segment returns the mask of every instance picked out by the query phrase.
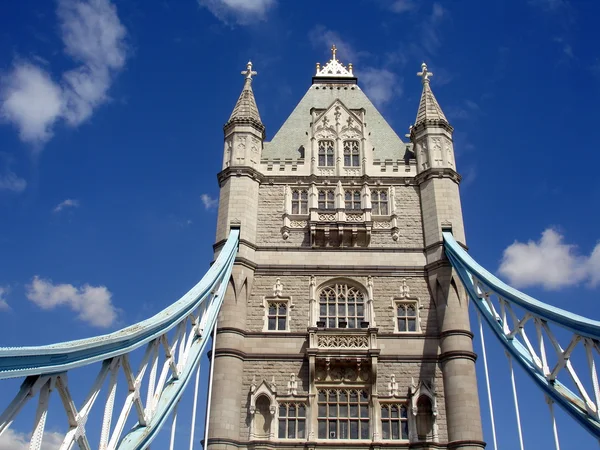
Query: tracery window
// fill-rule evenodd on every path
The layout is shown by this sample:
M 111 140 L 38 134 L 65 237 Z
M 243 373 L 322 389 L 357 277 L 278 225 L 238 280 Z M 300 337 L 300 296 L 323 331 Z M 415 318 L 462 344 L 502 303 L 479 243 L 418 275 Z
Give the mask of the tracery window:
M 323 189 L 318 191 L 318 208 L 322 210 L 329 210 L 334 209 L 335 199 L 335 194 L 334 190 L 327 190 Z
M 369 396 L 366 390 L 356 389 L 322 389 L 318 391 L 318 439 L 370 439 L 369 414 Z
M 308 190 L 304 189 L 292 189 L 292 214 L 308 214 Z
M 318 166 L 334 166 L 334 142 L 330 140 L 320 140 L 318 143 Z
M 409 436 L 408 417 L 408 411 L 406 405 L 402 404 L 381 404 L 381 411 L 382 438 L 385 440 L 408 440 Z
M 387 190 L 373 190 L 371 194 L 372 212 L 373 215 L 388 215 L 388 194 Z
M 361 209 L 361 195 L 360 191 L 356 190 L 357 191 L 346 190 L 345 195 L 345 209 L 352 209 L 357 210 Z
M 287 301 L 268 301 L 268 314 L 267 318 L 268 322 L 268 327 L 266 328 L 270 331 L 283 331 L 287 330 L 288 312 L 288 305 Z
M 396 307 L 397 329 L 398 332 L 415 332 L 419 331 L 418 320 L 418 305 L 416 301 L 402 301 L 400 302 L 396 302 Z
M 319 296 L 320 308 L 320 321 L 325 323 L 325 326 L 329 328 L 359 328 L 362 321 L 364 321 L 364 294 L 357 288 L 343 284 L 335 284 L 322 289 Z
M 306 422 L 306 403 L 280 403 L 279 408 L 279 413 L 278 436 L 281 439 L 301 439 L 305 438 Z
M 344 158 L 344 166 L 351 166 L 356 167 L 360 166 L 360 159 L 359 142 L 354 140 L 348 140 L 343 142 Z

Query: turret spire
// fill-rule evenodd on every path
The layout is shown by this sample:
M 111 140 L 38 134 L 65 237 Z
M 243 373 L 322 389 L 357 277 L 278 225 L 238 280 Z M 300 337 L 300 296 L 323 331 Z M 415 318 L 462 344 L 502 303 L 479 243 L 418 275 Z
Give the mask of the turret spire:
M 250 123 L 256 126 L 262 130 L 264 130 L 264 126 L 262 123 L 251 86 L 254 75 L 258 75 L 256 71 L 252 70 L 252 62 L 248 61 L 246 69 L 240 73 L 245 77 L 243 89 L 228 121 L 225 127 L 235 123 Z
M 415 124 L 416 125 L 422 122 L 431 120 L 442 121 L 448 124 L 447 120 L 432 91 L 430 87 L 430 80 L 429 78 L 433 76 L 432 72 L 428 71 L 426 63 L 423 62 L 421 66 L 421 72 L 417 72 L 417 76 L 421 77 L 423 86 L 422 96 L 421 97 Z

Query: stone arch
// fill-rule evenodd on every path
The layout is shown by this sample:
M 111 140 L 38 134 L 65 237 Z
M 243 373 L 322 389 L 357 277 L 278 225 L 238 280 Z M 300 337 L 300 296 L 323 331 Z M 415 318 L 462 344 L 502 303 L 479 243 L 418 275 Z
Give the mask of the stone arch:
M 271 405 L 271 400 L 265 395 L 260 395 L 256 400 L 255 404 L 254 427 L 254 437 L 257 439 L 270 439 L 272 419 L 270 409 Z
M 433 424 L 434 420 L 433 415 L 433 405 L 428 395 L 421 395 L 416 402 L 417 408 L 416 421 L 417 439 L 420 441 L 432 440 L 433 434 Z
M 257 388 L 253 381 L 250 393 L 250 405 L 249 409 L 250 415 L 250 439 L 259 440 L 269 440 L 275 437 L 275 429 L 277 404 L 276 397 L 277 394 L 274 382 L 268 383 L 263 380 Z

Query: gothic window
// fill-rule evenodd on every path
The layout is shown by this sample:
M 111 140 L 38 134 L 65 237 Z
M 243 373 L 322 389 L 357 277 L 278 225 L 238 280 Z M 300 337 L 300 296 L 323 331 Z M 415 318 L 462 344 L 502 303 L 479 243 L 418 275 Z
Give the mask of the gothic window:
M 419 332 L 418 313 L 418 305 L 416 301 L 396 301 L 396 309 L 397 331 L 400 332 Z
M 334 209 L 335 198 L 335 194 L 334 190 L 323 190 L 318 190 L 318 208 L 322 210 L 329 210 Z
M 318 439 L 370 439 L 369 420 L 369 396 L 366 390 L 346 389 L 322 389 L 318 391 Z
M 354 191 L 346 190 L 345 195 L 345 209 L 352 209 L 357 210 L 361 209 L 361 194 L 359 190 Z
M 268 322 L 268 327 L 266 328 L 270 331 L 287 331 L 288 311 L 288 301 L 268 301 L 268 314 L 267 318 Z
M 344 156 L 344 166 L 351 166 L 356 167 L 360 166 L 360 159 L 359 142 L 354 140 L 348 140 L 343 142 Z
M 406 405 L 402 404 L 381 404 L 381 411 L 382 438 L 385 440 L 408 440 L 409 436 L 408 417 L 408 411 Z
M 318 145 L 319 166 L 334 166 L 334 142 L 329 140 L 319 140 Z
M 305 189 L 292 189 L 292 214 L 308 214 L 308 191 Z
M 282 439 L 305 439 L 306 421 L 306 403 L 280 403 L 279 408 L 279 416 L 278 437 Z
M 372 212 L 373 215 L 388 215 L 388 194 L 387 190 L 373 190 L 371 194 Z
M 320 321 L 325 323 L 325 326 L 329 328 L 359 328 L 362 321 L 364 321 L 364 294 L 356 288 L 343 284 L 336 284 L 322 289 L 319 296 L 320 308 Z

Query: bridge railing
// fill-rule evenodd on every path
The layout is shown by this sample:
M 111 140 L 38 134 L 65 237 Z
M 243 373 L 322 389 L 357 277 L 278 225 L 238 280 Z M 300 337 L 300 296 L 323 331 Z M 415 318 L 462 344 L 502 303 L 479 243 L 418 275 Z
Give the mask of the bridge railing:
M 174 448 L 177 403 L 196 372 L 193 415 L 195 415 L 200 360 L 214 328 L 228 283 L 237 251 L 239 231 L 234 228 L 215 262 L 198 284 L 176 302 L 151 318 L 109 334 L 92 338 L 39 347 L 0 348 L 0 379 L 25 377 L 13 399 L 0 416 L 0 434 L 5 433 L 26 405 L 33 400 L 38 399 L 29 449 L 38 450 L 42 447 L 49 410 L 50 394 L 57 390 L 68 424 L 68 430 L 62 442 L 61 449 L 71 449 L 76 442 L 81 449 L 142 449 L 150 445 L 169 417 L 173 419 L 170 448 Z M 83 403 L 76 405 L 69 380 L 71 372 L 97 367 L 95 376 Z M 98 442 L 92 445 L 87 425 L 94 407 L 101 410 L 101 422 Z M 124 384 L 124 398 L 119 402 L 116 395 L 119 384 Z M 140 361 L 136 371 L 133 366 L 136 354 Z M 104 402 L 98 400 L 102 391 L 107 394 Z M 194 440 L 194 423 L 193 419 L 190 443 Z M 125 433 L 126 425 L 134 423 L 133 428 Z
M 451 233 L 444 232 L 445 253 L 463 283 L 474 306 L 502 345 L 509 360 L 516 413 L 519 422 L 519 409 L 512 365 L 513 360 L 518 363 L 545 395 L 551 411 L 555 441 L 558 449 L 558 436 L 552 406 L 556 403 L 596 438 L 600 438 L 600 391 L 596 366 L 600 353 L 600 323 L 541 302 L 507 285 L 481 266 L 456 242 Z M 495 447 L 495 435 L 493 412 L 484 343 L 483 344 L 484 359 Z M 521 430 L 519 424 L 519 437 L 523 448 Z

